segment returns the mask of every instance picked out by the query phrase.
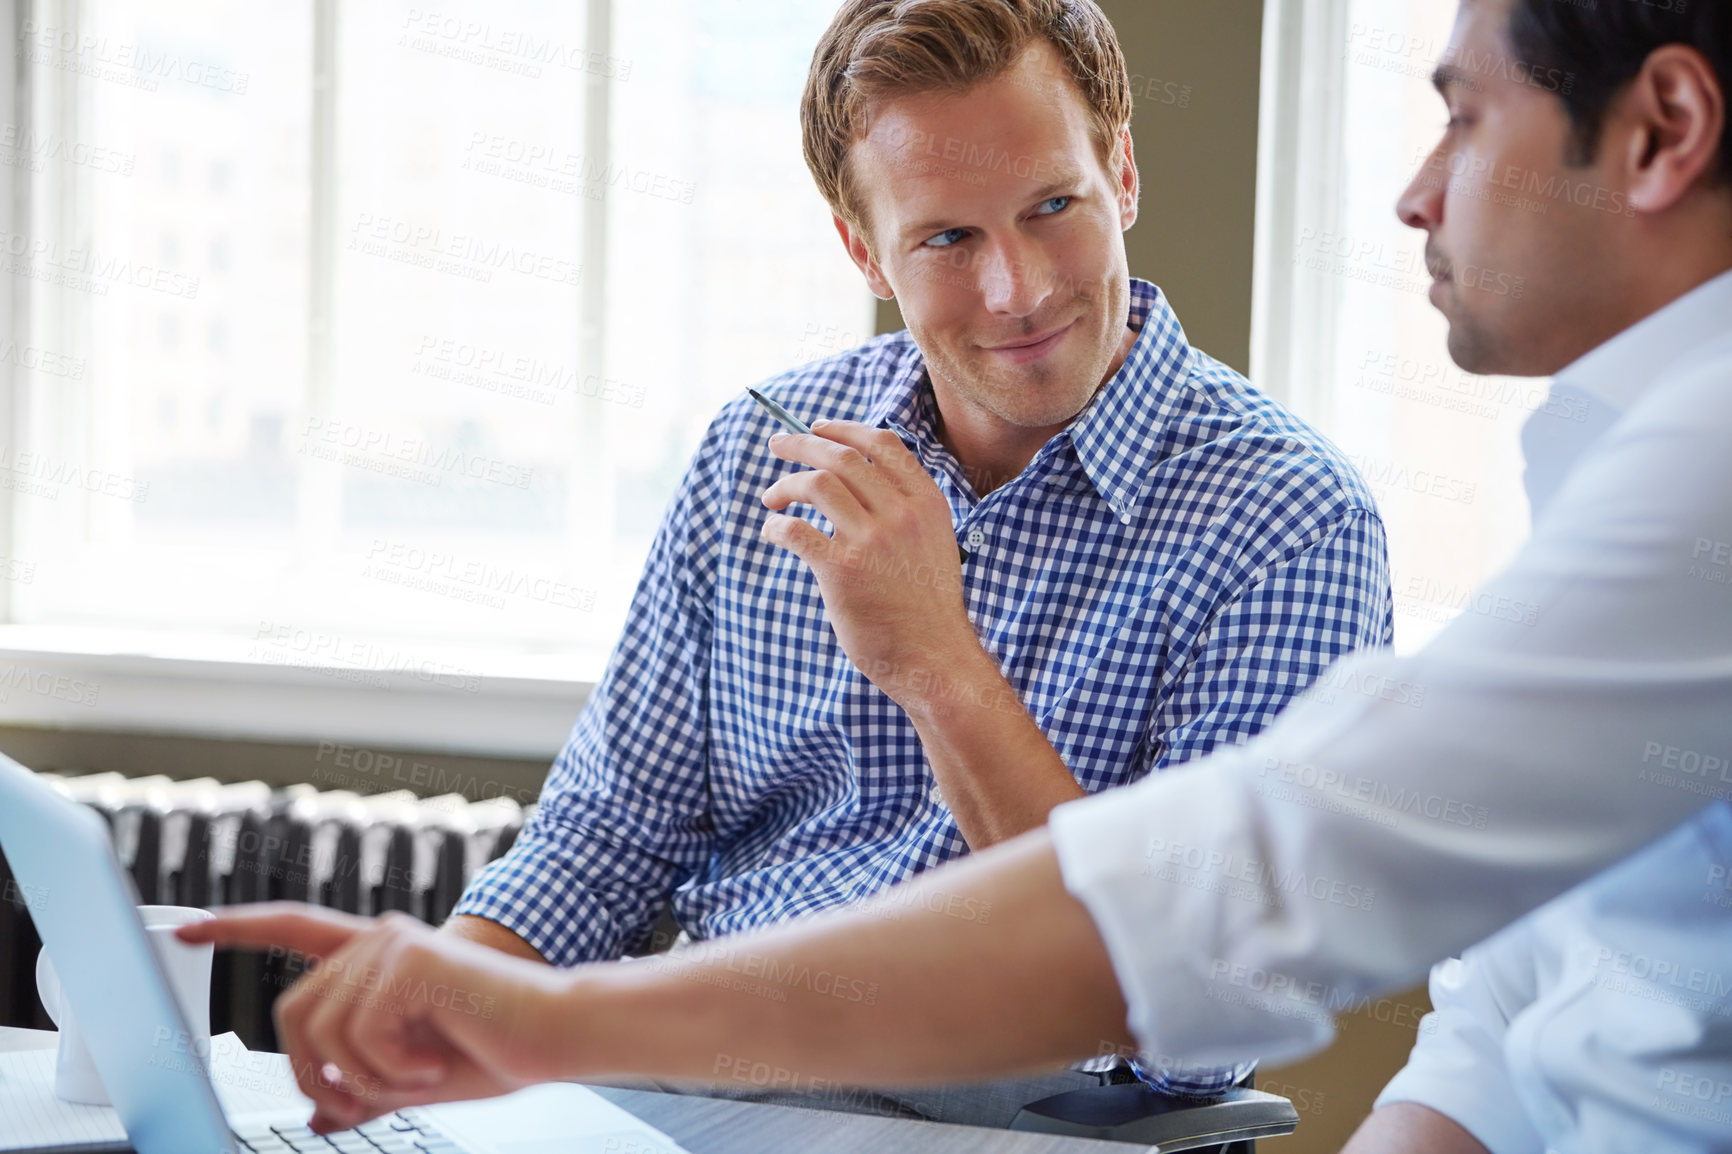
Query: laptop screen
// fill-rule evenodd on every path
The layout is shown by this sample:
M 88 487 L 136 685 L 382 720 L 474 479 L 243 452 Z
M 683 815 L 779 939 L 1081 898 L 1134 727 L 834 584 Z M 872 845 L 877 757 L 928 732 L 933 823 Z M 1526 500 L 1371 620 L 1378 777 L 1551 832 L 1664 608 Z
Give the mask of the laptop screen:
M 0 753 L 0 843 L 59 978 L 65 1001 L 77 1018 L 107 1092 L 138 1154 L 233 1154 L 234 1146 L 210 1082 L 207 1055 L 192 1054 L 184 1041 L 191 1035 L 139 918 L 135 891 L 115 855 L 103 821 L 95 813 L 63 796 L 18 763 Z

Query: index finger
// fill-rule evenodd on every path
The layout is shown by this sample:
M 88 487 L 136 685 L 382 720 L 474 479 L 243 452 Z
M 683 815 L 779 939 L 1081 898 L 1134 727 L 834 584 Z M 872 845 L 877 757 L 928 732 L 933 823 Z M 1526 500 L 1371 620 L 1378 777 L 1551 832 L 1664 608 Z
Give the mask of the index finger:
M 193 944 L 213 943 L 218 946 L 259 950 L 275 947 L 321 957 L 333 954 L 357 934 L 366 931 L 372 923 L 367 918 L 292 902 L 269 902 L 222 908 L 212 919 L 186 924 L 176 928 L 175 933 L 181 941 Z
M 893 473 L 920 472 L 924 475 L 925 469 L 896 433 L 855 421 L 831 419 L 815 421 L 812 426 L 814 435 L 849 446 L 863 453 L 877 465 Z

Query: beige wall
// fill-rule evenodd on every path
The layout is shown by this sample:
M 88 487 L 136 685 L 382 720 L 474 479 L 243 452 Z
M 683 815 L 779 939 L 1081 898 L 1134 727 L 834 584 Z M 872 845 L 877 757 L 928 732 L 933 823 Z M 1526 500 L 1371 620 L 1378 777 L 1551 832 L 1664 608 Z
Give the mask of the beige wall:
M 1139 221 L 1125 237 L 1131 273 L 1159 284 L 1168 295 L 1192 343 L 1242 372 L 1248 371 L 1253 248 L 1262 0 L 1099 0 L 1120 34 L 1136 97 L 1133 132 L 1142 185 Z M 901 329 L 903 320 L 892 302 L 880 307 L 879 332 Z

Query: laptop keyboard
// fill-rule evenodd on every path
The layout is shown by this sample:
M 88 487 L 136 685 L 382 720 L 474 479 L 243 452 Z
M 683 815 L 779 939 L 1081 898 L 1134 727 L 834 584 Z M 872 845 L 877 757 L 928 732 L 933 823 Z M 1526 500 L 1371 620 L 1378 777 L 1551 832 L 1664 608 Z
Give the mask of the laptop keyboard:
M 419 1154 L 468 1154 L 467 1150 L 443 1135 L 417 1110 L 404 1110 L 380 1117 L 349 1130 L 320 1135 L 303 1125 L 286 1125 L 234 1132 L 242 1150 L 257 1154 Z

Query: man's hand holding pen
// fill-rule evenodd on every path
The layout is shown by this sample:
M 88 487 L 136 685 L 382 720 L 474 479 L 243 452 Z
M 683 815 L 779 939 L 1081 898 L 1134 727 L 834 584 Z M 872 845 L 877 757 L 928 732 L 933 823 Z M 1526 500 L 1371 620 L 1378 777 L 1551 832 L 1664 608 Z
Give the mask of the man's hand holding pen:
M 775 436 L 770 448 L 780 458 L 812 467 L 777 480 L 763 495 L 764 505 L 777 512 L 797 503 L 813 506 L 835 526 L 833 538 L 796 516 L 772 515 L 762 528 L 762 538 L 799 556 L 816 576 L 831 625 L 846 654 L 863 673 L 907 713 L 918 732 L 934 779 L 970 848 L 981 849 L 1040 826 L 1054 805 L 1082 796 L 1082 791 L 979 639 L 967 613 L 961 587 L 961 565 L 949 503 L 918 460 L 894 433 L 851 422 L 816 423 L 811 434 Z
M 961 599 L 961 564 L 949 504 L 925 469 L 894 433 L 849 421 L 818 421 L 810 435 L 777 434 L 769 445 L 779 458 L 811 467 L 782 478 L 763 493 L 763 504 L 779 513 L 795 503 L 811 505 L 835 526 L 832 538 L 797 517 L 773 514 L 764 524 L 762 538 L 799 556 L 815 574 L 833 627 L 847 655 L 877 686 L 905 707 L 933 681 L 985 656 Z

